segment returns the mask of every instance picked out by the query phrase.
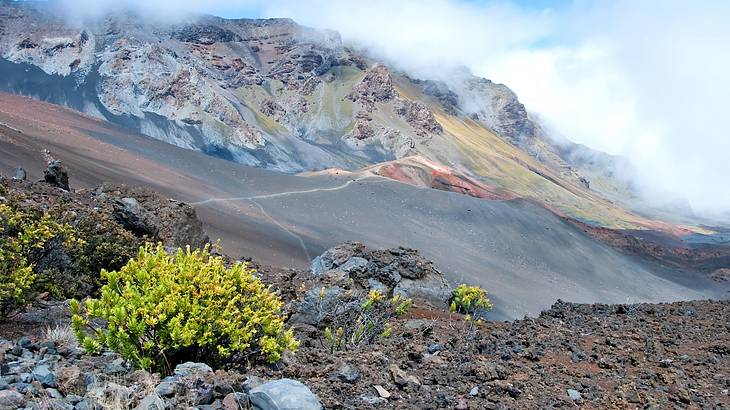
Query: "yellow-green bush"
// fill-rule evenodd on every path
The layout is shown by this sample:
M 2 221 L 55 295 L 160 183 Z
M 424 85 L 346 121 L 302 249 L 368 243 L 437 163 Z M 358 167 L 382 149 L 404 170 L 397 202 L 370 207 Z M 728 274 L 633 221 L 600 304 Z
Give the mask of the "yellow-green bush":
M 468 314 L 492 309 L 493 305 L 487 296 L 487 291 L 477 286 L 471 286 L 464 284 L 460 284 L 457 288 L 453 290 L 450 305 L 450 311 Z
M 352 348 L 373 343 L 379 338 L 387 338 L 391 336 L 393 331 L 390 319 L 406 314 L 414 302 L 409 298 L 404 298 L 399 295 L 388 298 L 378 290 L 371 290 L 366 296 L 360 297 L 350 292 L 346 293 L 339 298 L 338 303 L 334 304 L 331 312 L 324 312 L 331 325 L 326 327 L 323 334 L 325 341 L 333 352 L 337 350 Z M 324 298 L 324 287 L 320 292 L 320 299 Z
M 36 261 L 40 259 L 50 244 L 72 247 L 83 242 L 74 236 L 72 228 L 67 224 L 60 224 L 47 214 L 42 214 L 35 212 L 18 210 L 6 204 L 0 204 L 0 317 L 4 317 L 9 312 L 26 301 L 30 295 L 37 278 L 33 268 Z
M 239 263 L 227 269 L 221 257 L 210 255 L 208 248 L 192 251 L 179 249 L 175 256 L 167 254 L 160 243 L 156 247 L 148 244 L 140 249 L 138 255 L 118 271 L 101 271 L 106 283 L 102 286 L 100 299 L 89 299 L 83 305 L 75 300 L 72 304 L 72 326 L 83 347 L 90 353 L 98 353 L 104 345 L 132 361 L 137 367 L 167 373 L 177 363 L 190 360 L 201 360 L 217 366 L 229 360 L 243 360 L 261 358 L 271 362 L 278 362 L 284 350 L 296 350 L 298 343 L 291 330 L 285 329 L 281 300 L 254 275 L 254 271 Z M 106 327 L 96 327 L 97 319 L 104 319 Z

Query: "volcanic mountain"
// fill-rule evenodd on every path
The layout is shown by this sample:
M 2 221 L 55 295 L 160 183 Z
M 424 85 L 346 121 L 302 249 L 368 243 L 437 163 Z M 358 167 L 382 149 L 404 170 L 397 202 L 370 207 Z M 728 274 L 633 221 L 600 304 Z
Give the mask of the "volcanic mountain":
M 0 164 L 7 171 L 24 164 L 37 177 L 41 149 L 49 149 L 70 168 L 79 186 L 90 186 L 103 180 L 145 185 L 194 204 L 212 237 L 221 237 L 224 247 L 270 264 L 304 266 L 318 253 L 344 240 L 358 240 L 376 247 L 406 246 L 418 249 L 440 266 L 452 281 L 478 282 L 494 292 L 499 317 L 515 317 L 545 308 L 558 298 L 584 302 L 656 301 L 727 296 L 726 282 L 713 282 L 705 275 L 730 267 L 730 246 L 721 229 L 661 220 L 632 201 L 635 196 L 630 183 L 614 176 L 622 161 L 575 144 L 552 141 L 508 87 L 460 71 L 444 81 L 414 78 L 343 43 L 337 33 L 305 28 L 288 19 L 230 20 L 209 16 L 192 16 L 172 22 L 150 21 L 130 12 L 73 25 L 38 3 L 1 2 L 0 13 L 0 90 L 35 98 L 0 95 Z M 37 101 L 63 105 L 73 111 Z

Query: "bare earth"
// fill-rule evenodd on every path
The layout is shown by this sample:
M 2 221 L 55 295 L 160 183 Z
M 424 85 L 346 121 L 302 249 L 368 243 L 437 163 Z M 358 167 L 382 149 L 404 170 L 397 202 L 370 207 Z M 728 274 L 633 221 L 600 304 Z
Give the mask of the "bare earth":
M 306 267 L 310 259 L 331 246 L 352 239 L 377 248 L 403 245 L 420 250 L 424 256 L 434 261 L 451 281 L 477 283 L 489 289 L 497 308 L 491 316 L 495 319 L 515 318 L 538 313 L 559 299 L 587 303 L 622 303 L 671 301 L 693 299 L 727 299 L 729 282 L 716 282 L 697 274 L 661 267 L 618 251 L 599 242 L 542 207 L 523 200 L 491 201 L 443 191 L 414 187 L 379 177 L 367 177 L 357 180 L 335 173 L 299 177 L 243 166 L 139 136 L 67 109 L 21 97 L 0 93 L 0 172 L 11 176 L 18 164 L 28 169 L 30 179 L 40 178 L 43 165 L 41 149 L 48 149 L 70 169 L 72 187 L 90 187 L 105 181 L 147 186 L 175 198 L 195 204 L 211 238 L 219 238 L 229 254 L 248 256 L 268 265 Z

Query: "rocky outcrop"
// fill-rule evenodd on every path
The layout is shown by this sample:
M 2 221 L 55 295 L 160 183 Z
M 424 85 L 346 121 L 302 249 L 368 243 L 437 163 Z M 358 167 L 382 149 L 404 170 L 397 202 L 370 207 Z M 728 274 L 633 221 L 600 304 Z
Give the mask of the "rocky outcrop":
M 397 93 L 394 88 L 392 78 L 388 69 L 383 64 L 378 64 L 368 70 L 364 77 L 352 90 L 348 95 L 347 98 L 354 102 L 358 102 L 371 111 L 375 103 L 389 101 L 396 97 Z
M 243 40 L 238 34 L 215 25 L 193 24 L 174 28 L 171 34 L 172 38 L 176 39 L 183 42 L 207 45 L 211 45 L 215 43 L 220 43 L 239 42 Z
M 424 137 L 433 134 L 441 134 L 444 128 L 439 124 L 431 110 L 422 101 L 413 101 L 405 99 L 398 99 L 394 108 L 396 113 L 404 119 L 407 123 L 413 127 L 417 135 Z
M 314 259 L 311 266 L 311 274 L 317 278 L 337 278 L 334 284 L 344 286 L 350 279 L 358 287 L 362 289 L 374 289 L 382 291 L 387 295 L 398 294 L 407 297 L 425 300 L 438 305 L 444 305 L 450 294 L 450 289 L 442 273 L 429 261 L 424 258 L 416 250 L 399 247 L 385 250 L 373 250 L 360 243 L 352 242 L 333 247 Z
M 56 187 L 69 191 L 70 190 L 69 183 L 69 179 L 67 170 L 63 167 L 60 161 L 56 160 L 52 160 L 44 171 L 44 181 L 49 184 Z M 22 178 L 18 180 L 25 180 Z
M 94 190 L 93 194 L 97 200 L 111 205 L 113 218 L 127 229 L 139 236 L 147 236 L 152 239 L 162 241 L 166 246 L 200 248 L 210 241 L 203 229 L 202 222 L 198 219 L 194 208 L 185 203 L 170 199 L 148 189 L 136 188 L 112 184 L 104 184 Z

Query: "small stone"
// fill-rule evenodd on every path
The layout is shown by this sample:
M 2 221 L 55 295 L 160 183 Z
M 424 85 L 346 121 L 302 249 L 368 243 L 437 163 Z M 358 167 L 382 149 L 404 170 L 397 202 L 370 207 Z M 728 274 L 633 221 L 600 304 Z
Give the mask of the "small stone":
M 84 399 L 75 404 L 74 409 L 77 410 L 95 410 L 96 406 L 92 404 L 88 401 Z
M 103 370 L 103 374 L 122 374 L 128 372 L 124 364 L 124 359 L 119 358 L 107 364 Z
M 195 389 L 195 400 L 196 404 L 200 405 L 209 404 L 213 401 L 213 386 L 207 383 L 201 382 L 196 385 Z
M 410 375 L 406 372 L 402 370 L 396 365 L 390 365 L 389 370 L 394 381 L 398 386 L 415 385 L 420 386 L 421 384 L 419 380 L 416 376 Z
M 45 390 L 49 397 L 53 398 L 54 399 L 58 399 L 63 398 L 63 395 L 56 389 L 50 388 L 46 388 Z
M 33 379 L 41 383 L 45 387 L 57 387 L 57 380 L 56 376 L 50 369 L 47 365 L 39 365 L 34 369 L 32 373 Z
M 429 346 L 427 350 L 429 354 L 433 354 L 440 351 L 444 350 L 444 346 L 438 343 L 434 343 Z
M 21 167 L 17 167 L 14 178 L 12 179 L 19 181 L 25 181 L 27 178 L 27 173 L 25 169 Z
M 19 378 L 20 382 L 25 383 L 30 383 L 32 380 L 32 374 L 30 373 L 21 373 L 19 376 Z
M 357 396 L 354 400 L 354 402 L 358 403 L 372 406 L 379 405 L 387 403 L 387 399 L 382 397 L 372 396 L 374 395 L 362 394 L 364 395 Z
M 26 402 L 24 396 L 20 393 L 15 391 L 9 390 L 0 391 L 0 410 L 15 410 L 24 406 Z
M 254 409 L 265 410 L 321 410 L 323 407 L 317 398 L 307 386 L 298 381 L 290 379 L 281 379 L 265 383 L 251 390 L 249 394 L 249 399 Z
M 582 397 L 581 393 L 574 389 L 567 389 L 567 393 L 570 399 L 574 401 L 582 400 L 581 399 Z
M 182 384 L 175 382 L 161 382 L 154 390 L 156 394 L 162 397 L 171 397 L 184 391 L 184 387 Z
M 374 387 L 380 397 L 387 399 L 391 397 L 391 394 L 384 388 L 380 385 L 376 385 L 372 386 Z
M 349 364 L 345 364 L 339 368 L 337 374 L 338 379 L 344 382 L 349 383 L 354 383 L 358 381 L 360 377 L 360 373 L 357 368 Z
M 7 390 L 9 387 L 9 383 L 6 379 L 5 377 L 0 377 L 0 390 Z
M 70 394 L 65 397 L 65 400 L 74 405 L 82 401 L 83 399 L 82 397 L 74 394 Z
M 249 393 L 252 389 L 261 385 L 265 382 L 264 380 L 257 376 L 249 375 L 243 383 L 242 386 L 245 393 Z
M 226 395 L 222 402 L 222 405 L 225 410 L 235 410 L 244 409 L 248 408 L 248 396 L 244 393 L 236 392 L 234 393 L 230 393 Z
M 155 394 L 152 394 L 145 397 L 138 405 L 135 409 L 138 410 L 165 410 L 165 403 L 160 397 Z
M 18 340 L 18 345 L 22 348 L 29 348 L 31 345 L 32 344 L 29 338 L 30 337 L 24 336 Z
M 480 387 L 476 386 L 469 391 L 469 395 L 473 397 L 474 397 L 478 396 L 479 392 L 479 388 Z
M 174 371 L 174 376 L 184 377 L 192 375 L 198 373 L 206 374 L 207 373 L 213 373 L 213 369 L 211 367 L 204 363 L 187 362 L 177 365 Z

